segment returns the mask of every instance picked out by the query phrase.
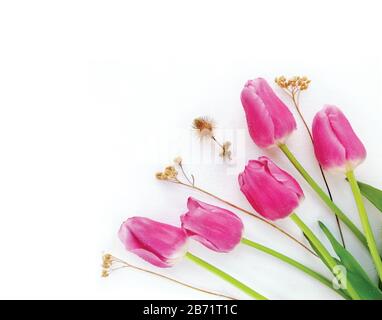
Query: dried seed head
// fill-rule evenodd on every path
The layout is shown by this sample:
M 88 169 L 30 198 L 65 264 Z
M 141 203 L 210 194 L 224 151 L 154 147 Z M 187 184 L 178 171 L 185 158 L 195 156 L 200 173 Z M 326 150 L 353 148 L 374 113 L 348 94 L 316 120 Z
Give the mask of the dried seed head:
M 193 128 L 196 129 L 199 136 L 203 137 L 207 136 L 211 136 L 213 135 L 213 131 L 215 127 L 214 122 L 213 120 L 207 117 L 199 117 L 193 120 Z
M 110 273 L 111 267 L 113 263 L 113 258 L 111 254 L 104 254 L 102 257 L 102 271 L 101 276 L 104 277 L 108 277 Z
M 305 76 L 295 76 L 288 79 L 287 79 L 283 76 L 279 76 L 281 77 L 276 77 L 275 82 L 282 88 L 287 90 L 293 94 L 299 91 L 307 90 L 311 81 Z
M 165 180 L 164 176 L 162 172 L 157 172 L 155 175 L 158 180 Z
M 228 148 L 231 146 L 231 142 L 227 141 L 223 143 L 223 147 Z
M 169 166 L 167 167 L 166 167 L 164 171 L 164 175 L 168 177 L 170 179 L 177 178 L 175 177 L 179 174 L 178 173 L 174 166 Z
M 109 269 L 111 267 L 112 263 L 112 256 L 110 254 L 107 254 L 103 255 L 103 260 L 102 267 L 105 269 Z
M 231 154 L 232 154 L 230 150 L 231 142 L 227 141 L 222 144 L 222 150 L 219 155 L 224 159 L 232 160 L 231 159 Z
M 288 84 L 286 78 L 283 76 L 279 76 L 281 77 L 277 77 L 276 76 L 275 81 L 281 88 L 287 88 Z
M 163 172 L 159 172 L 155 175 L 158 180 L 176 180 L 177 174 L 178 176 L 178 171 L 176 170 L 174 166 L 167 166 Z
M 174 158 L 173 162 L 177 165 L 181 165 L 182 163 L 182 159 L 179 155 L 178 157 Z

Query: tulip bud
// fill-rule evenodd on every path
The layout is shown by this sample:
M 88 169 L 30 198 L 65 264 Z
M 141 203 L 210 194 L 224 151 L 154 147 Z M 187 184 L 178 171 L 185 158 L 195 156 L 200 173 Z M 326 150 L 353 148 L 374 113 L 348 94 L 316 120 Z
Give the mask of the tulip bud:
M 346 172 L 352 170 L 364 160 L 366 156 L 366 151 L 364 146 L 353 130 L 349 122 L 342 112 L 336 106 L 326 105 L 321 111 L 317 113 L 313 121 L 312 131 L 314 143 L 314 148 L 316 157 L 324 169 L 328 170 Z
M 150 219 L 142 217 L 132 217 L 125 221 L 121 226 L 119 232 L 119 237 L 127 250 L 132 252 L 139 256 L 143 259 L 152 264 L 159 267 L 170 267 L 173 265 L 187 253 L 187 234 L 183 229 L 170 225 L 154 221 Z
M 188 235 L 214 251 L 221 252 L 228 252 L 234 249 L 235 246 L 240 243 L 243 231 L 243 224 L 240 218 L 230 211 L 225 209 L 202 202 L 190 197 L 188 200 L 187 206 L 189 211 L 181 216 L 182 226 L 186 231 Z
M 266 81 L 261 78 L 256 78 L 258 79 L 248 81 L 241 93 L 241 101 L 245 111 L 249 133 L 254 142 L 261 148 L 267 148 L 276 145 L 280 143 L 284 143 L 289 134 L 296 129 L 296 123 L 292 114 L 286 105 L 279 99 Z
M 282 219 L 291 214 L 298 205 L 304 196 L 303 192 L 297 181 L 290 175 L 275 164 L 267 157 L 261 157 L 257 160 L 250 160 L 244 170 L 239 176 L 239 180 L 240 188 L 254 209 L 260 214 L 266 218 L 272 220 Z

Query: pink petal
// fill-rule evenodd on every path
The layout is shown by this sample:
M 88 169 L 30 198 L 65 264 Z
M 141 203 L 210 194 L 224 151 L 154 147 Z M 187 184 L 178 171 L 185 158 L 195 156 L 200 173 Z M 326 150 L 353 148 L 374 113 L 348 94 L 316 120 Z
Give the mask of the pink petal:
M 304 194 L 302 189 L 298 182 L 288 173 L 277 166 L 272 160 L 265 156 L 261 156 L 258 160 L 263 163 L 266 169 L 275 179 L 295 193 L 296 193 L 299 199 L 303 198 Z
M 121 227 L 119 233 L 120 240 L 122 241 L 128 251 L 131 251 L 150 263 L 159 267 L 170 267 L 178 260 L 183 257 L 186 252 L 187 244 L 187 234 L 180 228 L 166 224 L 154 221 L 150 219 L 141 217 L 133 217 L 124 222 Z
M 296 123 L 294 118 L 288 107 L 281 101 L 269 85 L 265 79 L 261 78 L 256 78 L 254 82 L 255 93 L 260 97 L 267 109 L 272 119 L 274 127 L 274 139 L 279 141 L 283 141 L 290 133 L 296 129 Z
M 331 124 L 324 109 L 319 111 L 314 118 L 312 126 L 312 132 L 314 143 L 314 149 L 316 157 L 319 162 L 325 170 L 332 168 L 344 166 L 346 162 L 346 150 L 338 139 L 332 128 Z
M 271 220 L 281 219 L 291 214 L 298 205 L 302 196 L 302 192 L 301 188 L 296 188 L 294 182 L 277 180 L 271 173 L 269 169 L 262 161 L 251 160 L 245 168 L 244 172 L 239 175 L 239 182 L 241 190 L 254 209 L 263 216 Z M 287 175 L 283 174 L 281 178 L 286 179 Z M 274 172 L 276 171 L 273 167 Z
M 230 252 L 240 242 L 243 230 L 243 222 L 233 213 L 225 209 L 202 202 L 190 197 L 187 204 L 189 212 L 181 216 L 182 227 L 186 230 L 187 234 L 207 247 L 215 251 L 222 252 Z
M 330 123 L 331 127 L 339 142 L 341 143 L 345 150 L 346 156 L 347 161 L 357 165 L 365 159 L 366 155 L 366 150 L 364 146 L 358 137 L 353 130 L 349 122 L 340 109 L 334 106 L 327 105 L 324 110 Z
M 275 143 L 274 134 L 274 127 L 272 119 L 267 108 L 261 98 L 255 93 L 254 86 L 254 81 L 250 80 L 246 84 L 241 94 L 241 101 L 245 111 L 249 133 L 254 142 L 261 148 L 267 148 Z

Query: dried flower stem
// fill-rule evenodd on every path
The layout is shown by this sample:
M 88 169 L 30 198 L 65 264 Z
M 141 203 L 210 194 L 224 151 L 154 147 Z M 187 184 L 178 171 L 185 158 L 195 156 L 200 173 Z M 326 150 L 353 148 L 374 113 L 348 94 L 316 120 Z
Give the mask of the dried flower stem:
M 219 147 L 221 149 L 220 156 L 221 157 L 224 159 L 232 160 L 230 147 L 231 145 L 232 144 L 228 141 L 224 142 L 225 143 L 220 143 L 213 134 L 211 137 L 211 138 Z
M 190 185 L 194 186 L 195 184 L 195 180 L 193 175 L 191 175 L 192 182 L 191 180 L 190 180 L 188 176 L 185 172 L 185 171 L 181 162 L 180 161 L 179 166 L 181 169 L 182 173 L 185 178 L 189 183 Z
M 217 145 L 221 148 L 223 148 L 223 145 L 217 140 L 215 136 L 211 136 L 211 139 L 216 142 Z
M 231 160 L 231 153 L 230 149 L 231 143 L 228 141 L 221 143 L 217 140 L 214 134 L 215 127 L 215 123 L 214 120 L 208 117 L 198 117 L 193 120 L 193 126 L 192 124 L 193 129 L 195 129 L 200 138 L 210 138 L 218 145 L 221 150 L 220 155 L 224 160 L 229 159 L 227 160 Z
M 108 271 L 104 269 L 102 274 L 104 277 L 108 276 L 110 272 L 125 268 L 129 268 L 144 272 L 170 281 L 177 284 L 205 293 L 219 297 L 231 300 L 237 300 L 236 298 L 226 295 L 206 290 L 206 289 L 199 288 L 186 283 L 180 281 L 165 275 L 146 269 L 133 265 L 125 261 L 113 256 L 109 254 L 103 256 L 104 262 L 104 266 L 105 266 L 105 260 L 109 261 L 106 264 L 108 267 L 109 265 Z M 119 263 L 120 266 L 113 268 L 111 268 L 112 263 Z
M 295 77 L 287 81 L 284 77 L 278 77 L 275 81 L 291 99 L 299 116 L 302 121 L 305 128 L 310 138 L 312 144 L 313 146 L 313 137 L 310 129 L 302 113 L 300 106 L 300 102 L 299 100 L 301 91 L 307 89 L 309 85 L 310 81 L 305 77 L 301 78 L 299 77 Z M 325 174 L 323 169 L 321 165 L 317 162 L 319 169 L 327 190 L 330 200 L 333 201 L 333 197 Z M 346 248 L 344 237 L 339 218 L 335 216 L 341 239 L 344 248 Z M 300 79 L 300 83 L 298 82 Z

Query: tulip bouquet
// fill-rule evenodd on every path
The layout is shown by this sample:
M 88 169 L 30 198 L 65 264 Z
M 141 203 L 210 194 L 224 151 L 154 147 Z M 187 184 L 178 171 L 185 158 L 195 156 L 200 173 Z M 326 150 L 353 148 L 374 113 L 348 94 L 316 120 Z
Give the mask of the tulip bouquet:
M 330 279 L 300 262 L 244 236 L 244 225 L 239 216 L 229 210 L 189 197 L 187 203 L 187 212 L 179 216 L 180 226 L 174 226 L 152 220 L 146 217 L 130 217 L 120 226 L 119 237 L 125 248 L 156 267 L 165 268 L 172 266 L 184 258 L 212 273 L 246 293 L 251 298 L 264 300 L 268 298 L 217 267 L 189 252 L 187 244 L 191 239 L 197 241 L 209 250 L 227 254 L 240 244 L 262 252 L 290 265 L 334 291 L 342 298 L 352 300 L 372 299 L 382 300 L 381 282 L 382 278 L 382 261 L 363 201 L 363 195 L 382 212 L 382 191 L 356 180 L 354 169 L 366 158 L 366 150 L 345 116 L 337 106 L 326 105 L 315 116 L 312 125 L 312 130 L 304 118 L 299 103 L 300 93 L 308 88 L 310 81 L 305 77 L 294 77 L 290 79 L 280 77 L 275 80 L 291 99 L 312 141 L 316 158 L 326 189 L 322 189 L 297 159 L 286 144 L 287 139 L 297 127 L 293 114 L 263 78 L 247 81 L 241 93 L 241 102 L 244 108 L 250 137 L 260 149 L 277 148 L 284 154 L 306 182 L 336 217 L 341 239 L 337 239 L 323 222 L 318 221 L 319 226 L 329 241 L 332 248 L 326 246 L 304 221 L 304 217 L 297 214 L 299 204 L 304 198 L 304 193 L 302 188 L 292 175 L 281 168 L 269 158 L 264 156 L 249 161 L 238 177 L 238 187 L 255 211 L 248 211 L 197 186 L 193 175 L 187 174 L 180 157 L 176 158 L 173 165 L 166 167 L 164 171 L 156 174 L 157 179 L 192 189 L 219 201 L 235 210 L 259 220 L 300 245 L 301 249 L 317 258 L 317 263 L 322 263 L 334 276 Z M 326 172 L 339 172 L 345 175 L 354 196 L 354 200 L 358 210 L 361 229 L 334 203 L 326 177 Z M 341 227 L 346 227 L 366 249 L 373 260 L 380 282 L 373 281 L 361 265 L 346 247 Z M 221 148 L 221 156 L 229 161 L 231 157 L 230 142 L 220 143 L 214 135 L 214 123 L 208 118 L 196 118 L 193 125 L 200 135 L 208 137 Z M 105 254 L 103 264 L 103 275 L 108 276 L 111 271 L 119 268 L 117 264 L 123 267 L 131 267 L 154 274 L 201 291 L 205 290 L 196 288 L 155 272 L 134 266 L 109 254 Z M 306 242 L 302 242 L 274 223 L 275 220 L 290 218 L 305 237 Z M 230 299 L 234 299 L 219 293 L 206 292 Z

